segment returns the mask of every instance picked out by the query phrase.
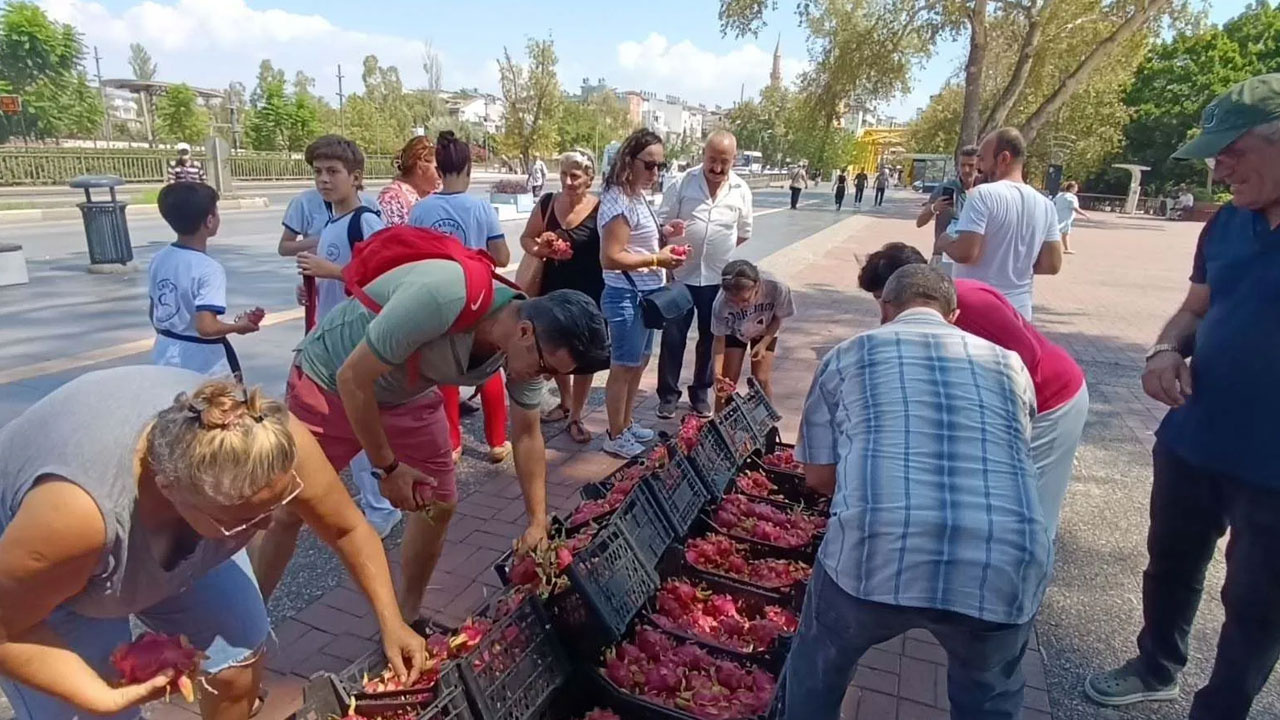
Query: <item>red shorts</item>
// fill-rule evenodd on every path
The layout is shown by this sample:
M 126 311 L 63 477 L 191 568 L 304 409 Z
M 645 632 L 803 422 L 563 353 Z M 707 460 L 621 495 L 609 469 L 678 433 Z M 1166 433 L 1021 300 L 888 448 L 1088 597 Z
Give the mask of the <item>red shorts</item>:
M 434 390 L 403 404 L 379 408 L 379 417 L 388 441 L 397 459 L 436 481 L 432 501 L 449 504 L 457 503 L 456 477 L 448 428 L 440 393 Z M 327 458 L 335 469 L 343 469 L 362 448 L 350 425 L 339 395 L 320 386 L 295 365 L 290 372 L 287 384 L 286 400 L 289 410 L 314 434 Z

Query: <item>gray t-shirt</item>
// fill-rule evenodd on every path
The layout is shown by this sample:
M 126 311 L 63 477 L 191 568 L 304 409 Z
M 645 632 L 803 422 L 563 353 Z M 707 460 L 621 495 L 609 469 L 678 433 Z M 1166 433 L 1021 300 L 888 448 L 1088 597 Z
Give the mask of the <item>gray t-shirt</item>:
M 87 373 L 52 392 L 0 430 L 0 533 L 13 521 L 27 493 L 41 476 L 57 475 L 77 485 L 92 497 L 103 517 L 107 536 L 103 554 L 86 587 L 63 604 L 75 612 L 89 617 L 116 618 L 139 612 L 173 595 L 238 552 L 251 540 L 252 532 L 222 541 L 202 537 L 190 554 L 168 571 L 153 556 L 145 528 L 135 521 L 137 493 L 135 455 L 143 433 L 161 410 L 169 406 L 180 392 L 191 392 L 209 378 L 187 369 L 150 365 L 122 367 Z
M 783 319 L 795 315 L 795 307 L 789 287 L 770 273 L 762 270 L 760 293 L 754 304 L 746 308 L 735 307 L 727 299 L 723 291 L 718 294 L 713 304 L 712 319 L 712 333 L 718 336 L 733 336 L 746 343 L 762 336 L 769 323 L 775 318 Z

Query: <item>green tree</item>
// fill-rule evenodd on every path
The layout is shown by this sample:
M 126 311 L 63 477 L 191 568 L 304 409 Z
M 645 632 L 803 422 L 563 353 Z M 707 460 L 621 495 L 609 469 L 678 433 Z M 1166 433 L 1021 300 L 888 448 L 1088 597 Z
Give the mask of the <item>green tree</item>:
M 583 98 L 567 99 L 561 106 L 558 131 L 561 149 L 587 148 L 599 158 L 603 147 L 616 140 L 623 140 L 629 131 L 629 118 L 626 110 L 613 90 L 605 90 Z
M 199 105 L 196 93 L 186 83 L 170 86 L 165 93 L 157 98 L 155 104 L 156 127 L 159 135 L 165 140 L 193 143 L 203 142 L 208 135 L 210 127 L 209 113 Z
M 292 106 L 286 92 L 282 72 L 279 78 L 273 75 L 267 78 L 264 84 L 260 84 L 254 91 L 257 101 L 246 124 L 246 139 L 250 148 L 256 150 L 282 150 L 287 148 L 292 117 Z
M 19 116 L 0 116 L 0 143 L 21 132 L 32 138 L 57 138 L 70 135 L 90 137 L 101 127 L 104 111 L 99 95 L 89 86 L 83 65 L 85 49 L 81 36 L 73 26 L 53 21 L 39 6 L 30 2 L 15 2 L 11 0 L 0 9 L 0 91 L 21 95 L 25 104 Z
M 262 106 L 265 100 L 267 89 L 278 83 L 282 91 L 285 86 L 286 79 L 284 70 L 275 68 L 272 62 L 268 59 L 264 59 L 260 63 L 255 86 L 249 97 L 249 105 L 256 109 Z
M 158 69 L 157 65 L 143 45 L 139 43 L 131 43 L 129 47 L 130 52 L 128 63 L 134 78 L 138 80 L 149 81 L 154 80 Z
M 499 149 L 505 154 L 518 156 L 527 168 L 533 154 L 549 155 L 557 151 L 560 109 L 563 103 L 563 92 L 556 70 L 558 60 L 552 38 L 542 40 L 530 38 L 526 46 L 527 65 L 522 65 L 514 61 L 506 48 L 498 61 L 501 91 L 505 102 L 505 111 L 502 131 L 499 137 Z
M 782 165 L 790 155 L 792 140 L 792 125 L 796 115 L 793 109 L 796 94 L 786 89 L 769 86 L 762 90 L 759 98 L 740 103 L 726 113 L 726 124 L 737 138 L 739 150 L 752 150 L 761 152 L 766 165 Z
M 443 67 L 439 54 L 434 50 L 431 40 L 424 41 L 423 69 L 427 79 L 426 90 L 432 93 L 439 93 L 443 88 Z

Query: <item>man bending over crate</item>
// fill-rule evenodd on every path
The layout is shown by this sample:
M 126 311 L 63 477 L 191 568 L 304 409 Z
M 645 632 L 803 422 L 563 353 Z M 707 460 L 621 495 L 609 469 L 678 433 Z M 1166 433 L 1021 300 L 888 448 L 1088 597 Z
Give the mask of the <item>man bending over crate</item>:
M 514 460 L 530 524 L 520 540 L 521 547 L 539 546 L 546 538 L 545 450 L 540 427 L 539 407 L 545 376 L 600 369 L 608 362 L 607 327 L 595 303 L 582 293 L 565 290 L 531 300 L 494 273 L 489 256 L 463 247 L 446 235 L 418 228 L 400 227 L 383 230 L 359 245 L 343 276 L 352 296 L 333 309 L 301 343 L 287 381 L 288 408 L 315 434 L 329 460 L 339 469 L 363 448 L 370 459 L 382 493 L 408 515 L 402 548 L 403 575 L 397 598 L 404 619 L 416 620 L 422 596 L 440 554 L 457 499 L 454 465 L 438 384 L 477 386 L 505 368 L 512 409 Z M 263 595 L 268 597 L 281 577 L 295 545 L 300 520 L 286 509 L 279 512 L 253 560 Z

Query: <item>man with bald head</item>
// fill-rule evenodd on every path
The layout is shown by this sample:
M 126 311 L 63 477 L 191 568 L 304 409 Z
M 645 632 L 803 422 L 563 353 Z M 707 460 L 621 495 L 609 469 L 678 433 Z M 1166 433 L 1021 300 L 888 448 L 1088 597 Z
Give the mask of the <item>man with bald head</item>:
M 674 418 L 681 393 L 679 383 L 688 334 L 696 314 L 698 327 L 694 374 L 688 391 L 691 411 L 702 417 L 710 417 L 714 371 L 712 364 L 713 335 L 711 331 L 712 308 L 721 283 L 721 274 L 735 247 L 751 237 L 753 207 L 752 194 L 745 181 L 731 171 L 737 154 L 736 138 L 729 131 L 719 130 L 709 134 L 704 146 L 702 165 L 688 171 L 665 192 L 658 215 L 661 225 L 677 219 L 685 221 L 684 241 L 692 246 L 687 261 L 673 273 L 675 281 L 686 284 L 695 304 L 683 318 L 671 323 L 663 330 L 659 366 L 659 406 L 657 414 L 660 418 Z

